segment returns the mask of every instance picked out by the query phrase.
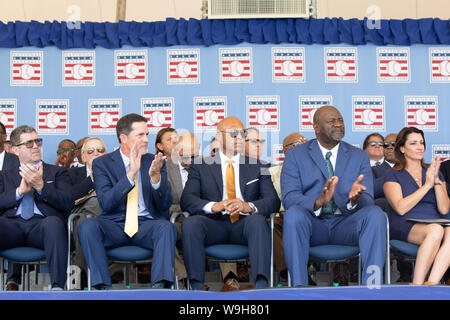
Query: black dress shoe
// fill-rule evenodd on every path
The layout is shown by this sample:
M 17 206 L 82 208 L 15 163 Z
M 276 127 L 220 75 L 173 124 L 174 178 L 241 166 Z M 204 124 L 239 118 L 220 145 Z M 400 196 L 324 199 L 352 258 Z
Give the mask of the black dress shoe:
M 8 282 L 6 288 L 7 291 L 18 291 L 19 289 L 19 285 L 17 283 L 13 282 Z

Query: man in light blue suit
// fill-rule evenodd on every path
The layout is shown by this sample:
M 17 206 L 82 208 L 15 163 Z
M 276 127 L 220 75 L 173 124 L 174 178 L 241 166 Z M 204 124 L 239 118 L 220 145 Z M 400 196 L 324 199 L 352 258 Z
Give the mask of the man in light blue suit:
M 306 286 L 308 282 L 307 264 L 310 246 L 329 244 L 359 246 L 363 265 L 363 284 L 380 284 L 382 280 L 386 243 L 386 218 L 381 209 L 374 205 L 373 192 L 373 179 L 368 154 L 360 149 L 340 140 L 345 136 L 344 121 L 339 111 L 330 105 L 317 109 L 313 120 L 316 137 L 304 144 L 292 148 L 287 152 L 282 171 L 281 180 L 282 201 L 285 208 L 283 245 L 285 250 L 286 261 L 294 286 Z
M 177 234 L 176 227 L 168 221 L 169 217 L 169 209 L 172 203 L 172 199 L 164 162 L 165 158 L 160 152 L 156 155 L 147 153 L 148 145 L 148 130 L 146 118 L 136 114 L 128 114 L 119 120 L 116 127 L 117 135 L 121 146 L 118 150 L 95 159 L 92 163 L 95 188 L 102 213 L 99 217 L 89 218 L 81 223 L 77 232 L 84 256 L 91 272 L 91 285 L 100 290 L 110 289 L 112 285 L 108 267 L 108 260 L 106 254 L 106 249 L 129 245 L 140 246 L 153 251 L 151 275 L 151 284 L 153 288 L 167 288 L 172 284 L 174 276 L 173 272 L 175 245 Z M 130 217 L 134 217 L 134 225 L 127 222 L 131 222 Z M 137 199 L 128 195 L 132 193 L 137 195 Z M 133 202 L 134 206 L 129 206 L 129 202 Z

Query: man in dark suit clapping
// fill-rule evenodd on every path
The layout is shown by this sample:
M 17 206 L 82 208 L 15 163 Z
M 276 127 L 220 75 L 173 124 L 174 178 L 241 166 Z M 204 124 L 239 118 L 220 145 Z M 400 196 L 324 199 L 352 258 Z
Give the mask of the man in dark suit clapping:
M 203 290 L 205 266 L 205 245 L 224 243 L 248 244 L 252 274 L 256 288 L 264 288 L 268 286 L 268 280 L 270 276 L 270 229 L 266 218 L 273 212 L 277 212 L 280 207 L 280 201 L 274 188 L 269 174 L 264 174 L 263 167 L 259 160 L 242 156 L 246 134 L 242 122 L 234 117 L 228 117 L 218 123 L 216 138 L 220 144 L 220 151 L 212 158 L 203 158 L 200 164 L 191 165 L 187 182 L 182 195 L 180 204 L 183 211 L 187 211 L 192 215 L 184 221 L 182 228 L 182 240 L 183 254 L 188 275 L 193 290 Z

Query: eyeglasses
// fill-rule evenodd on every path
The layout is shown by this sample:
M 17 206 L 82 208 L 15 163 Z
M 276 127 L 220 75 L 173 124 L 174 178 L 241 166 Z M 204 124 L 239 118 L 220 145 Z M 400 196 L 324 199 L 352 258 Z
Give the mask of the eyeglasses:
M 104 152 L 105 154 L 106 149 L 102 146 L 100 147 L 96 147 L 98 148 L 91 147 L 86 149 L 87 154 L 91 154 L 94 153 L 95 150 L 98 150 L 96 151 L 103 154 Z
M 199 155 L 194 155 L 192 156 L 180 156 L 179 159 L 184 162 L 189 161 L 187 160 L 191 160 L 194 161 L 197 157 L 198 159 Z
M 210 151 L 215 154 L 218 152 L 219 152 L 219 148 L 214 148 Z
M 391 141 L 393 142 L 385 142 L 384 144 L 384 148 L 388 148 L 390 146 L 394 147 L 395 145 L 395 141 Z
M 43 139 L 41 138 L 37 138 L 39 139 L 30 140 L 20 143 L 16 145 L 17 147 L 23 145 L 27 146 L 25 147 L 28 148 L 32 148 L 36 143 L 36 146 L 40 147 L 42 144 Z
M 383 142 L 379 142 L 371 141 L 373 142 L 369 142 L 368 144 L 373 147 L 377 145 L 381 147 L 384 147 L 384 143 Z
M 57 153 L 60 154 L 60 153 L 67 152 L 71 153 L 75 150 L 72 148 L 58 148 Z
M 267 140 L 263 139 L 260 139 L 252 138 L 251 139 L 247 139 L 244 141 L 254 143 L 256 144 L 257 143 L 263 143 Z
M 248 134 L 246 130 L 239 130 L 233 129 L 235 130 L 225 131 L 221 131 L 224 132 L 229 133 L 229 134 L 232 138 L 236 138 L 238 135 L 239 133 L 244 139 L 246 138 Z

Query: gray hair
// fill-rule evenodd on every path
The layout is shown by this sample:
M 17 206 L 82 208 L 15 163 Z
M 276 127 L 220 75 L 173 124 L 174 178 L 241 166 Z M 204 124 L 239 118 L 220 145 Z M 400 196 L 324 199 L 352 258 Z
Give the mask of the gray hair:
M 16 146 L 21 143 L 20 139 L 21 135 L 25 133 L 29 133 L 36 132 L 36 130 L 32 127 L 27 125 L 23 125 L 16 128 L 11 132 L 10 137 L 10 141 L 12 146 Z

